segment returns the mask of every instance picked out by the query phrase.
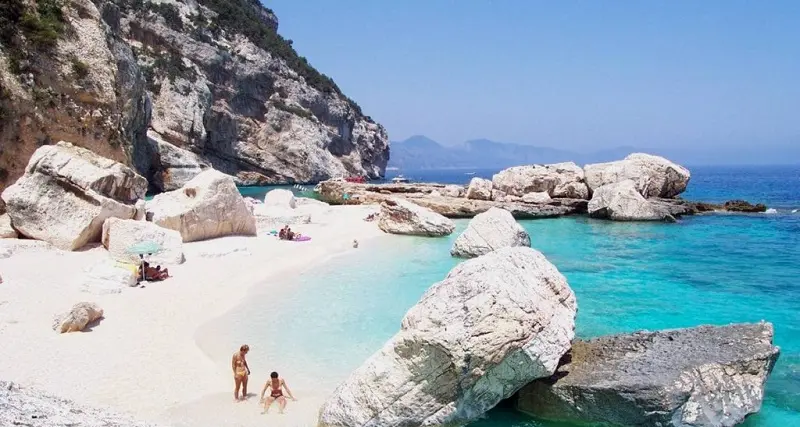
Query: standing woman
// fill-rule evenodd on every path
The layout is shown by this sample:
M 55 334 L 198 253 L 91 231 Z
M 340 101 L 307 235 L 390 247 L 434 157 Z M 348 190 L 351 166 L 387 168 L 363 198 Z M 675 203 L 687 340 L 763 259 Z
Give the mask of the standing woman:
M 245 344 L 241 346 L 238 352 L 234 353 L 232 360 L 232 367 L 234 375 L 235 385 L 234 398 L 237 402 L 246 400 L 248 377 L 251 374 L 245 357 L 249 350 L 249 346 Z M 242 389 L 242 397 L 239 399 L 239 394 L 240 386 Z

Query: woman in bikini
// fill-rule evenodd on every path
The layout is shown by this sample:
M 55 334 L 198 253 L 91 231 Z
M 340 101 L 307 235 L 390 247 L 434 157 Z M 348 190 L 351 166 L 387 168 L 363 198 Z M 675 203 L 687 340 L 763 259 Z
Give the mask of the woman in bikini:
M 250 372 L 245 356 L 249 351 L 249 345 L 242 345 L 239 351 L 235 353 L 232 358 L 232 367 L 234 375 L 235 385 L 234 398 L 237 402 L 246 400 L 247 394 L 247 385 Z M 240 386 L 242 389 L 242 395 L 239 399 L 239 394 Z
M 279 413 L 283 413 L 287 402 L 286 397 L 282 394 L 284 389 L 291 400 L 296 401 L 294 397 L 283 379 L 279 377 L 278 372 L 272 372 L 269 379 L 265 384 L 262 390 L 260 399 L 264 404 L 264 411 L 262 414 L 268 413 L 270 407 L 273 402 L 277 401 L 279 405 Z M 268 388 L 270 391 L 270 395 L 264 401 L 264 396 Z

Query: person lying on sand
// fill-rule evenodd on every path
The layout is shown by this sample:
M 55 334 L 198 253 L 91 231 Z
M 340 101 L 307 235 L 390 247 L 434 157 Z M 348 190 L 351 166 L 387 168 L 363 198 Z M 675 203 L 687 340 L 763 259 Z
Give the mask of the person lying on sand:
M 246 400 L 247 394 L 247 389 L 248 377 L 250 374 L 250 370 L 245 357 L 249 350 L 249 346 L 245 344 L 241 346 L 238 352 L 234 353 L 232 360 L 232 366 L 235 384 L 234 397 L 235 401 L 237 402 Z M 242 395 L 239 399 L 239 394 L 240 386 L 242 389 Z
M 284 240 L 286 239 L 287 231 L 289 227 L 287 226 L 289 225 L 284 225 L 284 227 L 279 231 L 278 235 L 279 239 Z
M 295 401 L 298 400 L 294 397 L 283 379 L 279 377 L 278 372 L 272 372 L 270 375 L 270 379 L 266 382 L 261 392 L 260 401 L 264 403 L 264 410 L 261 414 L 267 414 L 272 403 L 277 401 L 279 406 L 279 413 L 283 413 L 287 402 L 286 397 L 282 394 L 284 389 L 291 400 Z M 268 388 L 270 391 L 270 395 L 265 400 L 264 396 Z
M 148 262 L 144 261 L 143 264 L 143 269 L 140 265 L 139 272 L 139 276 L 140 280 L 149 281 L 160 281 L 170 277 L 167 268 L 162 269 L 160 265 L 152 268 Z

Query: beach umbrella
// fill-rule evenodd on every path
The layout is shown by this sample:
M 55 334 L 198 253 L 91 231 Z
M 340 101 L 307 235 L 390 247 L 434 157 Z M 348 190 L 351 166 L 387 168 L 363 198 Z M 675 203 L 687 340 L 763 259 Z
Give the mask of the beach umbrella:
M 159 252 L 163 249 L 159 243 L 151 241 L 144 241 L 135 244 L 129 247 L 127 251 L 132 254 L 141 255 L 150 254 Z

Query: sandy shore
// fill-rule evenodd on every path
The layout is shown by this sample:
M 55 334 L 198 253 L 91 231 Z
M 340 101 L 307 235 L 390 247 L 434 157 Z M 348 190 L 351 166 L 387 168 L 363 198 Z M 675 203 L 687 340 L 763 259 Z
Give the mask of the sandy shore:
M 334 256 L 356 250 L 367 250 L 376 237 L 384 236 L 375 223 L 362 221 L 367 214 L 377 210 L 372 206 L 333 206 L 328 214 L 312 216 L 312 224 L 294 226 L 295 230 L 313 237 L 310 242 L 284 242 L 272 237 L 230 237 L 184 245 L 185 264 L 169 267 L 173 277 L 164 282 L 150 284 L 144 288 L 131 288 L 115 294 L 99 294 L 85 289 L 84 269 L 109 258 L 102 246 L 72 253 L 50 249 L 19 251 L 9 258 L 0 260 L 0 269 L 4 282 L 0 287 L 0 377 L 94 406 L 129 413 L 140 419 L 178 426 L 313 426 L 318 408 L 330 390 L 292 390 L 300 401 L 291 403 L 286 414 L 260 415 L 257 396 L 265 378 L 253 377 L 248 391 L 254 395 L 245 403 L 233 403 L 230 358 L 236 349 L 221 349 L 211 356 L 202 352 L 195 343 L 198 327 L 213 321 L 242 302 L 251 288 L 280 290 L 279 273 L 314 266 Z M 51 328 L 53 316 L 68 309 L 78 301 L 94 301 L 105 310 L 105 318 L 89 332 L 58 335 Z M 362 244 L 358 249 L 351 248 L 354 237 Z

